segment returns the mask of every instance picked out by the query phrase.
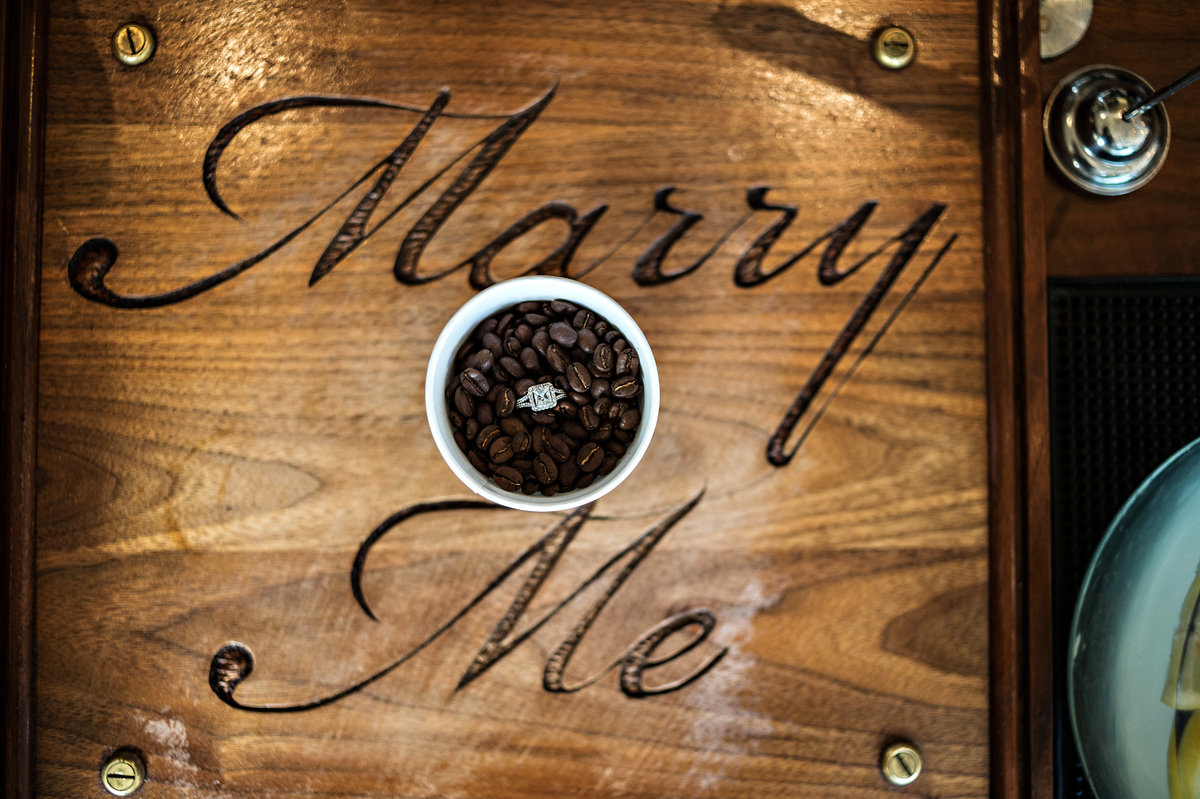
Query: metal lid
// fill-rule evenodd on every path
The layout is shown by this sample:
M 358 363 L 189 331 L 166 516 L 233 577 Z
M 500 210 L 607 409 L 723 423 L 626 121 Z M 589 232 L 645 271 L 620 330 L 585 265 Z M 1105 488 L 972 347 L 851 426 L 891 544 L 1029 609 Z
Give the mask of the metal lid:
M 1048 98 L 1043 117 L 1044 138 L 1051 159 L 1068 180 L 1086 191 L 1103 196 L 1115 196 L 1130 193 L 1150 181 L 1164 163 L 1170 139 L 1169 121 L 1162 104 L 1129 121 L 1122 115 L 1154 92 L 1149 84 L 1136 74 L 1114 66 L 1096 65 L 1074 72 L 1063 79 Z

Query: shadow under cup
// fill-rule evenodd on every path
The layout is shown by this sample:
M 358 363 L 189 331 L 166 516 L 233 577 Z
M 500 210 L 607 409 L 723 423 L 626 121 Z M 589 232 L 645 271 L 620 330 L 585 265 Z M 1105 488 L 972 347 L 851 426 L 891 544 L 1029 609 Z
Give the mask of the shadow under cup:
M 515 509 L 544 512 L 567 510 L 594 501 L 613 490 L 631 474 L 647 450 L 655 429 L 660 405 L 660 385 L 657 367 L 648 342 L 638 325 L 624 308 L 599 290 L 575 280 L 545 276 L 529 276 L 503 281 L 479 293 L 461 307 L 444 326 L 432 351 L 426 376 L 425 399 L 428 422 L 437 448 L 452 471 L 472 492 L 498 504 Z M 642 376 L 641 420 L 635 436 L 612 472 L 597 479 L 586 488 L 559 493 L 551 497 L 510 492 L 501 488 L 488 476 L 478 472 L 454 442 L 445 389 L 454 369 L 454 358 L 462 344 L 481 322 L 501 310 L 526 301 L 546 301 L 561 299 L 593 311 L 618 330 L 637 354 Z

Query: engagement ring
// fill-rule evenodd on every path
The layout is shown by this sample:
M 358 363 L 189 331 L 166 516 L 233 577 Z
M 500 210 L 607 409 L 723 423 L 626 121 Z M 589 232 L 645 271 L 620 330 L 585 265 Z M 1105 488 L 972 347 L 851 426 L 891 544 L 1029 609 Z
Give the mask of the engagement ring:
M 567 396 L 566 392 L 557 388 L 552 383 L 543 383 L 532 386 L 516 403 L 516 408 L 528 408 L 535 412 L 541 412 L 555 408 L 559 401 Z

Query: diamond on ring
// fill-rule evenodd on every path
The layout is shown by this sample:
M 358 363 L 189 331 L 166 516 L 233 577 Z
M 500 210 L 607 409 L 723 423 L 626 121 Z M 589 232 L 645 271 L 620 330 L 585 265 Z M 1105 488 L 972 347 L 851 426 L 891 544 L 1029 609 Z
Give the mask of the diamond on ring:
M 566 392 L 557 388 L 550 383 L 543 383 L 532 386 L 516 403 L 516 408 L 528 408 L 535 412 L 541 412 L 555 408 L 559 401 L 566 397 Z

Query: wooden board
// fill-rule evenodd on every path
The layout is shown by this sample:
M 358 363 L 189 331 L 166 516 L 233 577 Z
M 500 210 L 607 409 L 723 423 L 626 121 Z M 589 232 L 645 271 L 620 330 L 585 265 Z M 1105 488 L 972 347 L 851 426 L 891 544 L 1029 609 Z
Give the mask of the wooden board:
M 119 746 L 141 750 L 148 768 L 145 796 L 727 797 L 891 795 L 877 767 L 882 747 L 900 738 L 920 746 L 928 767 L 910 793 L 976 797 L 988 792 L 986 454 L 978 6 L 960 1 L 905 11 L 861 0 L 835 10 L 821 3 L 417 4 L 162 4 L 149 19 L 160 49 L 144 67 L 119 66 L 108 42 L 129 13 L 95 1 L 50 4 L 38 406 L 37 627 L 37 794 L 100 797 L 97 765 Z M 498 578 L 563 518 L 498 510 L 433 509 L 395 525 L 370 551 L 362 578 L 373 621 L 351 594 L 351 567 L 364 539 L 399 510 L 469 497 L 437 455 L 424 420 L 425 363 L 441 325 L 479 288 L 460 267 L 502 236 L 488 275 L 498 281 L 542 264 L 598 287 L 628 307 L 648 336 L 662 370 L 663 412 L 651 451 L 628 482 L 595 506 L 515 625 L 518 644 L 464 686 L 459 682 L 512 604 L 533 563 Z M 452 96 L 377 204 L 371 236 L 308 285 L 327 246 L 444 87 Z M 610 666 L 666 618 L 707 610 L 716 623 L 667 638 L 643 684 L 679 689 L 639 698 Z M 875 29 L 894 22 L 916 34 L 919 59 L 901 73 L 877 67 L 866 45 Z M 254 672 L 221 699 L 228 664 L 213 657 L 232 641 L 253 652 Z M 655 285 L 647 263 L 684 216 L 655 208 L 655 198 L 702 217 L 671 246 Z M 564 673 L 570 692 L 545 690 L 542 677 L 560 644 L 587 627 Z M 422 644 L 482 593 L 481 601 L 422 649 Z M 519 220 L 558 214 L 518 237 Z M 636 540 L 647 546 L 603 567 Z M 703 639 L 677 658 L 688 632 Z

